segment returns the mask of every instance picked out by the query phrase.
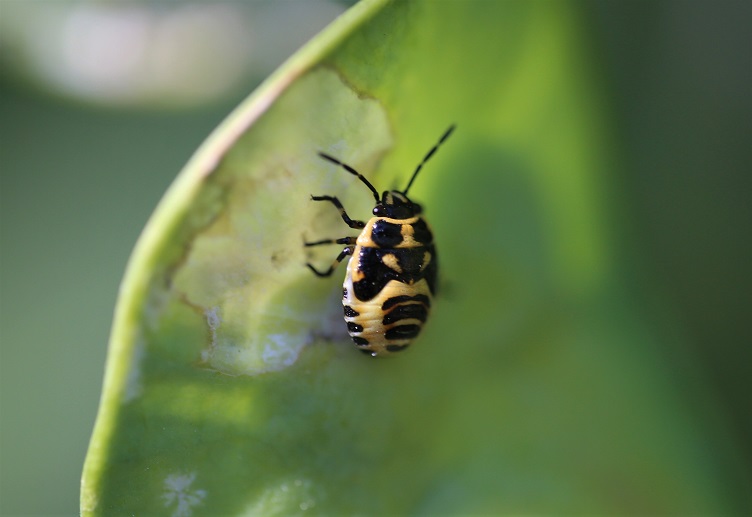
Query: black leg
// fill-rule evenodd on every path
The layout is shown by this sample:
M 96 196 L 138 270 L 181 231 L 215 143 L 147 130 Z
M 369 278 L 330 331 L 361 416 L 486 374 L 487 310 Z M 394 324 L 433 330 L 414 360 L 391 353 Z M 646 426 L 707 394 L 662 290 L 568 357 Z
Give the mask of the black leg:
M 357 237 L 346 237 L 338 239 L 326 239 L 314 242 L 305 242 L 304 246 L 308 247 L 313 246 L 329 244 L 346 244 L 351 245 L 356 243 Z
M 341 203 L 336 197 L 324 195 L 325 196 L 311 196 L 311 199 L 315 201 L 328 201 L 332 203 L 338 209 L 343 220 L 349 227 L 356 229 L 361 229 L 365 227 L 365 223 L 362 221 L 352 220 L 347 214 L 344 208 Z
M 306 266 L 315 274 L 320 277 L 327 277 L 331 275 L 339 263 L 348 255 L 352 255 L 355 246 L 346 246 L 343 250 L 337 257 L 329 269 L 323 272 L 319 271 L 315 268 L 309 263 Z

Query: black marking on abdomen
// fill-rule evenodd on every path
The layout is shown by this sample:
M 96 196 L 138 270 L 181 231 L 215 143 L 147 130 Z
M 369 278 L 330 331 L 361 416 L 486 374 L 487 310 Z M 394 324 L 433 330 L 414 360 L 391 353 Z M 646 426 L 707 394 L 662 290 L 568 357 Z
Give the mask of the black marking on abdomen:
M 351 332 L 355 332 L 359 333 L 363 331 L 363 326 L 354 322 L 347 322 L 348 331 Z
M 384 336 L 387 340 L 410 339 L 415 338 L 419 333 L 421 329 L 421 326 L 414 324 L 410 324 L 406 325 L 399 325 L 391 328 L 385 332 Z
M 351 306 L 347 305 L 345 306 L 344 307 L 344 315 L 347 317 L 355 317 L 359 315 L 360 313 L 354 310 Z
M 391 324 L 404 319 L 416 319 L 423 322 L 426 320 L 428 312 L 426 306 L 420 303 L 409 303 L 411 304 L 398 305 L 383 318 L 383 324 L 386 325 Z
M 368 301 L 372 299 L 392 280 L 407 284 L 415 283 L 425 277 L 432 292 L 435 274 L 435 268 L 433 258 L 427 265 L 423 262 L 426 251 L 433 257 L 435 253 L 433 245 L 417 247 L 386 249 L 362 246 L 357 257 L 357 269 L 364 274 L 362 279 L 353 283 L 354 294 L 357 299 L 363 301 Z M 382 261 L 386 254 L 394 255 L 397 263 L 397 268 L 393 269 Z
M 426 307 L 430 307 L 431 304 L 430 299 L 427 295 L 420 294 L 412 296 L 406 295 L 395 296 L 385 301 L 382 306 L 382 310 L 387 310 L 392 307 L 401 303 L 411 301 L 419 302 L 425 304 Z
M 352 341 L 357 345 L 360 346 L 365 346 L 369 344 L 368 340 L 362 337 L 358 336 L 351 336 Z

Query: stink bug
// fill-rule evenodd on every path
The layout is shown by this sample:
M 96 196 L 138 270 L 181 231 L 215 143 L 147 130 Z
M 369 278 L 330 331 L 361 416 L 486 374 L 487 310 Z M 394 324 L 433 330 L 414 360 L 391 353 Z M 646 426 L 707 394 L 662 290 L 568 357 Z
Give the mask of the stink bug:
M 360 230 L 359 236 L 306 242 L 305 247 L 332 244 L 345 244 L 346 246 L 327 270 L 321 272 L 308 262 L 307 266 L 319 277 L 328 277 L 346 256 L 350 256 L 343 287 L 343 301 L 345 321 L 351 338 L 361 351 L 374 357 L 404 350 L 419 333 L 428 315 L 432 296 L 436 293 L 437 271 L 437 258 L 432 234 L 421 214 L 422 208 L 407 197 L 407 193 L 423 166 L 451 134 L 455 126 L 451 126 L 418 165 L 404 190 L 384 191 L 380 199 L 378 192 L 366 178 L 350 166 L 323 152 L 318 153 L 321 157 L 354 175 L 371 190 L 376 202 L 372 218 L 367 222 L 351 219 L 338 199 L 333 196 L 311 196 L 312 201 L 328 201 L 338 209 L 344 222 L 351 228 Z

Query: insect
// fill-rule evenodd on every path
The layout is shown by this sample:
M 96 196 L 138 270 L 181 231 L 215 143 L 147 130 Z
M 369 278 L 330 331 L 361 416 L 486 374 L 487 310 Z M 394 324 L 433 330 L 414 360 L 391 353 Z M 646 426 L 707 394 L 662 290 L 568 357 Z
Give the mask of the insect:
M 360 230 L 360 235 L 305 243 L 307 247 L 330 244 L 345 244 L 344 248 L 327 270 L 321 272 L 308 262 L 307 266 L 319 277 L 329 277 L 344 258 L 350 255 L 343 287 L 344 316 L 350 336 L 357 347 L 364 353 L 375 357 L 405 350 L 418 335 L 427 317 L 436 288 L 438 263 L 432 233 L 421 215 L 422 207 L 408 198 L 407 194 L 421 169 L 453 132 L 455 126 L 451 125 L 426 155 L 416 168 L 404 190 L 384 191 L 380 199 L 378 192 L 366 178 L 350 166 L 323 152 L 318 153 L 321 157 L 354 175 L 371 190 L 376 202 L 372 218 L 366 222 L 350 218 L 338 198 L 333 196 L 311 196 L 311 200 L 330 202 L 337 208 L 344 222 L 351 228 Z

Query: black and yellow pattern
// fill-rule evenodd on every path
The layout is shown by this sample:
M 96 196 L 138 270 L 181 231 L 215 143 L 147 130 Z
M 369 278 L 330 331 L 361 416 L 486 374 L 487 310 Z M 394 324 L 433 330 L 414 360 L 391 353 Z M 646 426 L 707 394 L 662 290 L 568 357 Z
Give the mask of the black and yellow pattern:
M 323 240 L 305 244 L 311 246 L 326 244 L 347 244 L 327 271 L 320 271 L 308 264 L 309 268 L 318 276 L 328 277 L 345 256 L 351 255 L 343 287 L 344 316 L 350 336 L 360 350 L 371 356 L 381 356 L 404 350 L 418 335 L 429 313 L 432 298 L 436 291 L 438 265 L 432 233 L 424 219 L 420 215 L 422 208 L 407 197 L 407 192 L 421 168 L 453 131 L 452 125 L 419 164 L 404 191 L 385 191 L 381 197 L 367 179 L 351 167 L 324 153 L 319 153 L 323 158 L 343 168 L 360 179 L 372 192 L 376 201 L 373 211 L 374 217 L 367 222 L 351 220 L 336 196 L 311 196 L 314 201 L 329 201 L 338 209 L 343 220 L 350 228 L 361 229 L 359 236 Z

